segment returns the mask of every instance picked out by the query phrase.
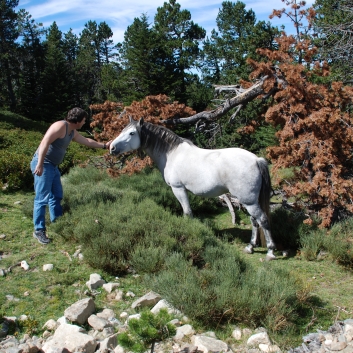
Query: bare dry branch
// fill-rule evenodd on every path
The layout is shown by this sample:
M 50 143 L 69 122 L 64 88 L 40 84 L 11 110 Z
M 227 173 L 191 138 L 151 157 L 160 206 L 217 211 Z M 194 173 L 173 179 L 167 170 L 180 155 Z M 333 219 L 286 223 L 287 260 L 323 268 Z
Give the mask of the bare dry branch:
M 189 117 L 181 118 L 175 118 L 161 121 L 164 123 L 167 124 L 191 124 L 195 123 L 201 119 L 209 121 L 213 121 L 224 115 L 232 109 L 240 105 L 244 105 L 259 95 L 264 94 L 263 84 L 267 77 L 266 76 L 249 88 L 240 93 L 234 97 L 225 101 L 215 109 L 210 111 L 205 111 L 201 112 Z

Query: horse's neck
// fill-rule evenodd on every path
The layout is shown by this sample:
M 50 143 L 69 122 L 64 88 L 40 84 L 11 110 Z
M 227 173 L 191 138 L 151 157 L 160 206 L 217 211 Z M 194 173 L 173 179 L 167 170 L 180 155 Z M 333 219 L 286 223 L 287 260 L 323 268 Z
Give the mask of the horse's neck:
M 165 168 L 167 158 L 165 153 L 157 152 L 152 149 L 148 148 L 144 148 L 145 153 L 151 158 L 158 168 L 162 174 Z

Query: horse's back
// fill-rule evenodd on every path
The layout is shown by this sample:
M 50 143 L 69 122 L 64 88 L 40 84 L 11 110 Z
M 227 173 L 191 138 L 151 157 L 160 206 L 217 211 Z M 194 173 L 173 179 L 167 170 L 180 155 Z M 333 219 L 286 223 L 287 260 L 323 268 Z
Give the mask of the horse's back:
M 261 177 L 257 163 L 258 156 L 246 150 L 239 148 L 216 149 L 212 150 L 198 148 L 197 146 L 186 144 L 182 144 L 168 156 L 164 176 L 167 183 L 172 186 L 184 187 L 196 195 L 211 197 L 217 196 L 229 191 L 235 196 L 239 197 L 245 191 L 250 197 L 250 194 L 258 194 L 261 184 Z

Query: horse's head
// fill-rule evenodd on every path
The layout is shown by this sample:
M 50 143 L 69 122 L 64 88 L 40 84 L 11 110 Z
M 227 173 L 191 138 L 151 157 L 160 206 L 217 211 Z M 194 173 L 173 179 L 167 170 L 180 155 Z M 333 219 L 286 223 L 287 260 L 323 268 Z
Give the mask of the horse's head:
M 130 122 L 122 131 L 117 138 L 116 137 L 110 145 L 110 154 L 116 155 L 138 149 L 140 147 L 141 143 L 139 131 L 140 131 L 140 127 L 143 123 L 143 117 L 138 121 L 133 120 L 130 116 Z

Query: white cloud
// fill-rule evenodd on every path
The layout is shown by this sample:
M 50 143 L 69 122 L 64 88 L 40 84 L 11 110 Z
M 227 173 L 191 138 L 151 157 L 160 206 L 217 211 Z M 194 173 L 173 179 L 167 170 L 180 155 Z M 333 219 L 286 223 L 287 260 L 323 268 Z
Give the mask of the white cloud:
M 75 34 L 81 33 L 85 23 L 91 20 L 99 23 L 103 21 L 107 22 L 114 34 L 114 43 L 123 41 L 124 33 L 128 26 L 132 24 L 134 19 L 146 14 L 152 23 L 158 7 L 160 7 L 168 0 L 139 0 L 119 1 L 113 2 L 109 0 L 25 0 L 20 3 L 19 8 L 25 8 L 37 22 L 42 22 L 46 28 L 55 21 L 61 31 L 65 32 L 72 28 Z M 186 9 L 190 11 L 194 22 L 206 29 L 208 36 L 212 29 L 216 27 L 216 19 L 218 12 L 222 5 L 222 1 L 216 0 L 207 0 L 207 5 L 205 5 L 205 0 L 178 0 L 182 10 Z M 279 9 L 283 7 L 281 0 L 245 0 L 246 9 L 252 9 L 255 13 L 258 20 L 263 20 L 268 21 L 271 13 L 273 9 Z M 284 17 L 282 19 L 273 21 L 274 25 L 288 24 L 289 20 Z M 307 6 L 312 5 L 313 0 L 307 1 Z

